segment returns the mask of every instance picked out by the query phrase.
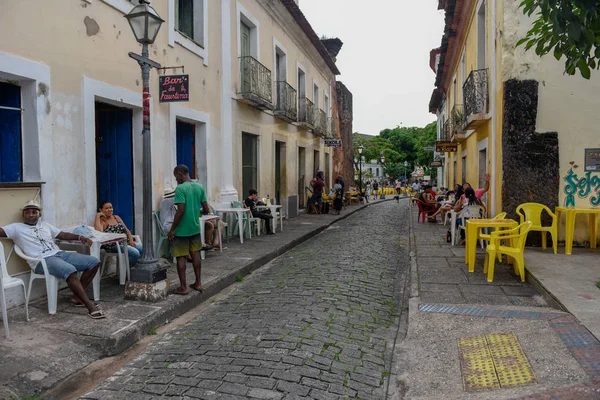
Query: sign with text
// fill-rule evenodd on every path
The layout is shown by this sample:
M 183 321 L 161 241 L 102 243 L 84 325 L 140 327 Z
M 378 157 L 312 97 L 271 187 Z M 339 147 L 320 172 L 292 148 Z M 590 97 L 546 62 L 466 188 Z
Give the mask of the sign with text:
M 423 149 L 423 151 L 435 151 L 435 147 L 433 146 L 425 146 L 421 149 Z
M 440 161 L 432 161 L 431 163 L 431 167 L 442 167 L 442 162 Z
M 189 101 L 189 75 L 171 75 L 169 76 L 159 76 L 159 102 L 184 102 Z
M 436 142 L 436 151 L 439 152 L 448 152 L 452 153 L 453 152 L 457 152 L 457 147 L 458 147 L 457 143 L 447 142 Z
M 585 149 L 585 171 L 600 172 L 600 147 L 595 149 Z
M 339 139 L 325 139 L 324 142 L 325 146 L 328 147 L 341 147 L 341 140 Z

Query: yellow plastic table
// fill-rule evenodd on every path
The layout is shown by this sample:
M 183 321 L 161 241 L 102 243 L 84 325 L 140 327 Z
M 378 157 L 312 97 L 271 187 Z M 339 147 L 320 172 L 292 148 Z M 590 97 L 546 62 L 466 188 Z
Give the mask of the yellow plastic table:
M 510 229 L 519 226 L 516 221 L 508 219 L 470 219 L 466 221 L 466 241 L 465 264 L 468 264 L 469 272 L 474 272 L 476 254 L 477 244 L 479 237 L 479 233 L 482 228 L 495 228 L 497 229 L 506 228 Z
M 565 213 L 565 254 L 570 255 L 572 254 L 572 247 L 574 236 L 576 214 L 589 214 L 590 232 L 590 248 L 595 249 L 596 247 L 598 224 L 600 213 L 600 208 L 596 209 L 574 208 L 560 207 L 556 207 L 555 212 L 557 216 L 557 220 L 560 222 L 561 213 Z

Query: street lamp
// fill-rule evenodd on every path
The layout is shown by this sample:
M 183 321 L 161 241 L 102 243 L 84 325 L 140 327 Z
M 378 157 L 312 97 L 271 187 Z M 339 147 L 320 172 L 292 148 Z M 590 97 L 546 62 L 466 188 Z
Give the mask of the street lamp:
M 166 269 L 161 269 L 154 252 L 152 217 L 152 187 L 151 144 L 150 113 L 150 103 L 149 76 L 151 67 L 160 68 L 160 64 L 148 59 L 148 45 L 153 43 L 164 21 L 149 4 L 148 0 L 139 0 L 139 5 L 135 6 L 125 17 L 129 23 L 137 42 L 142 44 L 142 56 L 130 52 L 129 56 L 137 61 L 141 68 L 143 85 L 143 170 L 143 251 L 142 256 L 135 267 L 131 268 L 130 281 L 135 287 L 126 288 L 126 296 L 146 300 L 156 300 L 166 295 L 166 287 L 152 290 L 140 290 L 139 284 L 147 284 L 152 285 L 160 281 L 166 280 Z
M 408 162 L 406 161 L 404 162 L 405 172 L 405 176 L 406 184 L 408 185 L 409 180 L 408 179 L 407 172 Z
M 359 158 L 359 190 L 362 195 L 362 155 L 364 148 L 365 147 L 361 144 L 358 148 Z
M 380 198 L 385 198 L 385 179 L 384 168 L 385 156 L 382 154 L 380 159 L 381 165 L 382 179 L 381 184 L 382 188 L 382 193 Z

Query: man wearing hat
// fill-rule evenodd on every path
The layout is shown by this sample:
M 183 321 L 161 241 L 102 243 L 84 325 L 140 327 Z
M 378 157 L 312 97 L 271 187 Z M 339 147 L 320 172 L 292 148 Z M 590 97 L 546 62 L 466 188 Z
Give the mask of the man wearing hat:
M 36 202 L 30 201 L 25 204 L 22 211 L 23 223 L 13 223 L 0 228 L 0 237 L 6 237 L 12 239 L 14 243 L 20 247 L 27 256 L 39 259 L 44 259 L 50 274 L 66 281 L 74 296 L 71 301 L 73 306 L 82 306 L 88 308 L 88 315 L 94 319 L 106 318 L 104 312 L 86 296 L 85 290 L 96 274 L 101 262 L 95 257 L 72 252 L 61 251 L 54 242 L 54 238 L 64 240 L 77 240 L 89 246 L 93 245 L 92 241 L 87 237 L 61 231 L 54 226 L 40 220 L 42 210 Z M 32 269 L 38 274 L 44 274 L 42 264 L 28 261 Z M 81 279 L 78 278 L 77 272 L 82 272 Z
M 164 189 L 163 199 L 161 202 L 159 210 L 160 210 L 160 217 L 161 223 L 165 232 L 169 232 L 171 228 L 174 218 L 177 209 L 174 204 L 175 189 L 169 186 Z

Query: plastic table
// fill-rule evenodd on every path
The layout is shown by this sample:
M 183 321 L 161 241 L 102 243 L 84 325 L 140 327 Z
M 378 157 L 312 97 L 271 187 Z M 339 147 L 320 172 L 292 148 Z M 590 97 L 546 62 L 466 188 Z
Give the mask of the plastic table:
M 497 229 L 506 228 L 510 229 L 519 226 L 516 221 L 508 219 L 470 219 L 466 221 L 466 241 L 465 264 L 468 264 L 469 272 L 474 272 L 477 244 L 479 237 L 479 233 L 482 228 L 493 228 Z
M 243 221 L 243 214 L 245 213 L 249 213 L 250 211 L 249 209 L 243 208 L 219 208 L 215 210 L 218 213 L 226 214 L 229 213 L 233 213 L 237 214 L 238 220 L 237 224 L 239 229 L 238 228 L 240 239 L 240 243 L 243 243 L 244 230 Z
M 598 224 L 600 213 L 600 209 L 571 208 L 563 207 L 555 207 L 555 212 L 557 216 L 557 220 L 560 221 L 561 212 L 565 214 L 565 254 L 570 255 L 572 254 L 572 247 L 574 236 L 576 214 L 589 214 L 590 234 L 590 248 L 595 249 L 596 247 Z
M 273 232 L 275 232 L 277 227 L 277 210 L 282 208 L 282 205 L 258 206 L 257 204 L 256 208 L 260 211 L 260 210 L 269 209 L 271 212 L 272 217 L 273 215 Z M 280 212 L 280 231 L 283 231 L 283 212 Z

